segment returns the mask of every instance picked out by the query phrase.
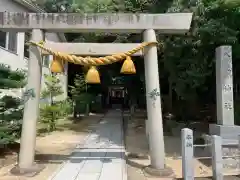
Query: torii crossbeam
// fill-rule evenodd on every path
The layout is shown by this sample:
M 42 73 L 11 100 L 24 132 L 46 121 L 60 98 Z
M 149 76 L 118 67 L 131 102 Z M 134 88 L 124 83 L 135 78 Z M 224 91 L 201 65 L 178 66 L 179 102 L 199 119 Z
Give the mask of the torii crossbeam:
M 172 34 L 173 33 L 184 33 L 188 31 L 190 27 L 192 18 L 192 13 L 178 13 L 156 14 L 108 14 L 104 13 L 98 14 L 90 14 L 68 13 L 36 13 L 14 12 L 0 12 L 0 29 L 23 31 L 30 31 L 33 29 L 43 29 L 49 32 L 131 32 L 140 33 L 147 29 L 154 29 L 162 33 Z

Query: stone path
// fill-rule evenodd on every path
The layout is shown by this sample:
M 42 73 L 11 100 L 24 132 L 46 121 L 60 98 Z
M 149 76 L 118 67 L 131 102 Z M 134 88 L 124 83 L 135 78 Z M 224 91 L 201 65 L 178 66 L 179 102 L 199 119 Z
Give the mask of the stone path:
M 64 163 L 60 169 L 55 173 L 47 180 L 106 180 L 110 179 L 119 180 L 127 180 L 126 164 L 125 159 L 125 149 L 123 139 L 122 118 L 122 114 L 120 110 L 110 110 L 104 117 L 89 136 L 86 139 L 84 144 L 79 144 L 74 151 L 68 161 Z

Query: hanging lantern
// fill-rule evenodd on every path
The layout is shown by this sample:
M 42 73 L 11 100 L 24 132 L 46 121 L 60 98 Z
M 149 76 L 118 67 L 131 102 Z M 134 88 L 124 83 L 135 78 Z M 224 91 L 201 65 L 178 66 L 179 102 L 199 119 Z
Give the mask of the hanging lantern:
M 63 73 L 64 71 L 63 61 L 55 56 L 53 58 L 53 62 L 52 60 L 50 68 L 52 73 Z
M 136 73 L 136 69 L 133 61 L 132 60 L 130 56 L 127 56 L 127 57 L 123 64 L 121 69 L 121 73 L 126 74 L 135 74 Z
M 91 66 L 93 67 L 90 67 L 86 75 L 86 79 L 85 77 L 86 83 L 93 84 L 100 84 L 100 76 L 98 71 L 96 67 L 95 66 Z

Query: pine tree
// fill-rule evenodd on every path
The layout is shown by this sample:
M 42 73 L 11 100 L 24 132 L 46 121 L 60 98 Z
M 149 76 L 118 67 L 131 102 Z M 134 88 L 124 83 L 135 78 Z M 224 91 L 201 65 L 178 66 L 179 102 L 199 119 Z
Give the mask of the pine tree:
M 63 92 L 62 88 L 60 84 L 60 79 L 55 75 L 44 75 L 45 77 L 45 81 L 46 79 L 45 84 L 46 88 L 41 92 L 41 98 L 45 99 L 48 98 L 50 99 L 50 104 L 53 104 L 53 98 L 54 98 L 63 94 Z
M 71 113 L 71 103 L 69 100 L 59 101 L 56 100 L 57 97 L 62 95 L 63 93 L 62 87 L 60 83 L 60 79 L 55 75 L 54 74 L 50 75 L 45 75 L 45 84 L 46 88 L 42 91 L 41 96 L 42 99 L 49 99 L 50 103 L 41 104 L 40 111 L 40 118 L 43 123 L 47 125 L 47 131 L 50 132 L 56 130 L 56 126 L 57 120 L 66 116 Z
M 85 111 L 85 114 L 88 115 L 90 110 L 90 105 L 93 99 L 93 95 L 92 95 L 86 91 L 88 91 L 88 87 L 85 81 L 85 78 L 83 74 L 81 75 L 76 75 L 75 79 L 74 80 L 74 86 L 69 86 L 73 101 L 74 101 L 74 117 L 76 117 L 81 111 Z
M 21 132 L 21 128 L 23 113 L 23 104 L 20 98 L 18 97 L 14 97 L 5 93 L 0 92 L 0 145 L 6 145 L 12 143 L 14 143 L 15 140 L 20 137 Z M 25 83 L 25 72 L 23 71 L 15 70 L 17 71 L 10 70 L 12 69 L 8 66 L 3 64 L 0 64 L 0 89 L 4 89 L 6 91 L 7 89 L 20 88 L 24 87 Z

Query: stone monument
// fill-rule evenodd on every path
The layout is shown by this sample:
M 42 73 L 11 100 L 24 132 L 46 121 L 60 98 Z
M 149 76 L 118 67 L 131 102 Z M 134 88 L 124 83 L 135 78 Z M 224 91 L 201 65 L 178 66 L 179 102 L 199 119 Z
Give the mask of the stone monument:
M 233 144 L 238 143 L 238 137 L 240 134 L 240 126 L 236 126 L 234 123 L 234 110 L 233 89 L 232 66 L 232 50 L 231 46 L 221 46 L 216 49 L 216 79 L 217 109 L 217 124 L 210 124 L 209 129 L 211 135 L 218 135 L 222 137 L 223 139 L 223 144 Z
M 225 156 L 237 156 L 239 151 L 238 148 L 239 139 L 238 137 L 240 134 L 240 126 L 234 125 L 234 109 L 233 88 L 232 65 L 232 46 L 221 46 L 216 49 L 216 89 L 217 99 L 216 103 L 217 107 L 217 124 L 209 124 L 209 130 L 211 135 L 217 135 L 222 137 L 222 155 Z M 230 169 L 237 169 L 239 166 L 239 161 L 237 158 L 223 158 L 223 168 Z M 211 143 L 208 137 L 208 143 Z

